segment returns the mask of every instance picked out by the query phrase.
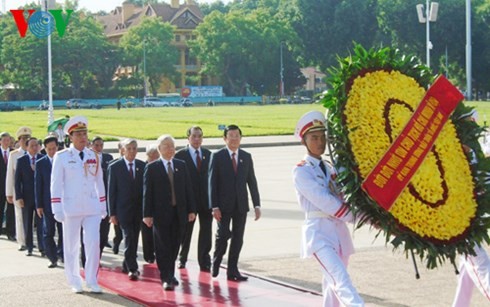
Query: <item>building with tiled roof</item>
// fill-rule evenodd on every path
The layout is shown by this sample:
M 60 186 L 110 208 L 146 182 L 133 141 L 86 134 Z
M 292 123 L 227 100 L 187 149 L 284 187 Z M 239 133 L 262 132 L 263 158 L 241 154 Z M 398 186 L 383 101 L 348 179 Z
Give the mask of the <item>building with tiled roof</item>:
M 170 4 L 166 3 L 147 4 L 142 7 L 134 5 L 128 2 L 123 2 L 122 5 L 117 7 L 107 15 L 97 16 L 97 20 L 102 23 L 106 37 L 113 42 L 118 43 L 123 35 L 128 32 L 130 28 L 139 25 L 145 16 L 148 17 L 160 18 L 163 22 L 167 22 L 175 26 L 174 39 L 172 43 L 179 49 L 179 62 L 175 64 L 176 69 L 180 74 L 180 80 L 179 84 L 171 84 L 168 80 L 163 82 L 159 92 L 175 92 L 176 88 L 181 88 L 186 86 L 186 77 L 199 75 L 200 64 L 195 58 L 190 56 L 187 41 L 195 38 L 193 31 L 203 19 L 203 14 L 199 8 L 193 0 L 186 0 L 181 4 L 179 0 L 171 0 Z M 127 75 L 132 73 L 133 68 L 127 67 L 120 67 L 115 75 Z M 197 85 L 201 85 L 202 81 L 199 81 Z

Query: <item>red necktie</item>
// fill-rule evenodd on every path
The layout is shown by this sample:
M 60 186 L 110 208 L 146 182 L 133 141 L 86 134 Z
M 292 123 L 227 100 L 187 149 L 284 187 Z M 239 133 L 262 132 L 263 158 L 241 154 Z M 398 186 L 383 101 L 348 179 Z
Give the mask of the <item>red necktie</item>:
M 33 165 L 35 165 L 35 162 L 36 160 L 34 156 L 31 158 L 32 164 Z
M 8 160 L 7 151 L 5 149 L 3 156 L 4 161 L 7 166 Z
M 134 163 L 129 163 L 129 170 L 130 178 L 133 179 L 134 179 L 133 164 Z
M 174 175 L 171 162 L 168 162 L 168 166 L 167 171 L 169 179 L 171 192 L 171 204 L 174 208 L 176 205 L 176 198 L 174 186 Z
M 197 170 L 200 171 L 201 167 L 202 161 L 200 157 L 199 151 L 197 150 L 195 151 L 196 155 L 196 162 Z
M 237 164 L 236 160 L 235 156 L 236 158 L 236 154 L 234 151 L 232 154 L 232 163 L 235 174 L 237 174 Z

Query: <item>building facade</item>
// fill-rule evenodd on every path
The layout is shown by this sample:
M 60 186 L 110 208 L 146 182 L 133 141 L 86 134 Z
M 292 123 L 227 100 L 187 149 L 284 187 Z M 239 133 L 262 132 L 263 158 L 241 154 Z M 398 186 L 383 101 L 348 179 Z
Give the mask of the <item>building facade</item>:
M 203 15 L 196 3 L 192 0 L 186 0 L 181 4 L 179 0 L 171 0 L 170 3 L 164 3 L 148 4 L 141 7 L 127 2 L 122 3 L 122 6 L 117 7 L 107 15 L 97 16 L 97 20 L 103 25 L 105 35 L 111 42 L 118 43 L 123 36 L 132 27 L 138 26 L 145 17 L 154 18 L 160 18 L 163 22 L 167 22 L 175 26 L 174 37 L 172 44 L 178 49 L 179 53 L 178 63 L 175 63 L 175 67 L 180 76 L 179 84 L 174 84 L 167 79 L 162 82 L 158 92 L 165 93 L 173 92 L 187 85 L 202 85 L 202 83 L 208 83 L 207 78 L 200 75 L 200 62 L 194 57 L 190 56 L 190 54 L 187 42 L 195 38 L 193 33 L 197 25 L 201 23 L 203 19 Z M 130 76 L 137 67 L 119 67 L 115 73 L 115 77 L 126 76 Z M 190 83 L 189 80 L 197 80 Z

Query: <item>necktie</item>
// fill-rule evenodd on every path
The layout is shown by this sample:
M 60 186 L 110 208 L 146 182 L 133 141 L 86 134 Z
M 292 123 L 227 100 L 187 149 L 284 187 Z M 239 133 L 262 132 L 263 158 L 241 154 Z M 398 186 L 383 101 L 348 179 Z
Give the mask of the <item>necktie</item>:
M 327 175 L 327 173 L 325 165 L 322 160 L 321 162 L 320 160 L 320 164 L 319 165 L 325 176 Z
M 167 171 L 170 183 L 171 193 L 171 204 L 172 206 L 176 206 L 176 199 L 174 187 L 174 174 L 172 168 L 171 162 L 168 162 L 167 167 L 168 165 Z
M 5 149 L 3 156 L 4 161 L 7 166 L 8 161 L 8 157 L 7 152 Z
M 133 164 L 134 163 L 129 163 L 129 170 L 130 178 L 133 179 L 134 179 Z
M 196 155 L 196 162 L 197 170 L 200 171 L 202 162 L 200 156 L 199 151 L 197 150 L 195 151 Z
M 81 160 L 83 161 L 84 157 L 84 152 L 82 151 L 80 151 L 79 155 Z
M 34 167 L 36 159 L 34 155 L 31 159 L 31 163 Z
M 232 154 L 232 163 L 235 174 L 237 174 L 237 165 L 236 158 L 236 154 L 234 151 Z

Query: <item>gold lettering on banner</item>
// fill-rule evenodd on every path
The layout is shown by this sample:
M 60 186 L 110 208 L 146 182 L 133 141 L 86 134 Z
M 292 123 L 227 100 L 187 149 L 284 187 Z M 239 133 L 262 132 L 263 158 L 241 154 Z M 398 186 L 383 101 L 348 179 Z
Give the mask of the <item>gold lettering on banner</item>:
M 394 172 L 394 170 L 388 166 L 386 165 L 382 166 L 382 167 L 380 171 L 380 175 L 381 174 L 385 177 L 389 179 L 390 178 L 391 178 Z
M 412 156 L 412 158 L 411 156 L 406 164 L 407 167 L 412 168 L 413 168 L 413 166 L 417 163 L 418 159 L 417 157 Z
M 395 150 L 395 154 L 400 157 L 403 158 L 407 157 L 408 151 L 401 147 L 397 147 Z
M 422 155 L 422 153 L 425 151 L 419 147 L 417 147 L 413 153 L 413 157 L 414 155 L 417 159 L 418 158 Z
M 388 181 L 388 179 L 384 177 L 380 174 L 377 174 L 373 182 L 374 182 L 374 184 L 381 188 L 383 188 L 386 184 Z
M 401 146 L 408 151 L 410 151 L 412 148 L 414 144 L 414 141 L 409 137 L 405 137 L 401 142 Z
M 402 161 L 402 159 L 396 155 L 392 155 L 389 160 L 388 160 L 386 164 L 391 167 L 391 168 L 396 169 L 398 168 Z
M 426 126 L 428 123 L 428 119 L 425 118 L 421 116 L 420 116 L 416 118 L 416 122 L 419 122 L 422 126 Z

